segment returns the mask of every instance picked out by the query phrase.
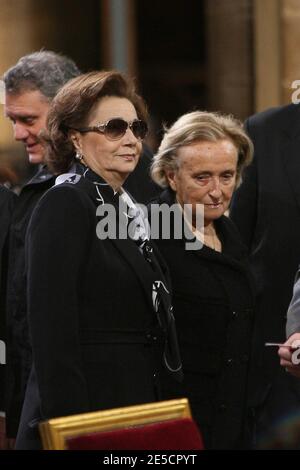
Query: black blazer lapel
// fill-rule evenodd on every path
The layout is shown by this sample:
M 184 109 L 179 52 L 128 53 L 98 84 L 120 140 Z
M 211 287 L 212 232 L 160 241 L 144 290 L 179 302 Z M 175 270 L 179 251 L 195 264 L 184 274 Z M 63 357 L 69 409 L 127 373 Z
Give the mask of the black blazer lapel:
M 153 282 L 157 280 L 153 271 L 133 240 L 129 239 L 109 238 L 110 242 L 114 244 L 119 253 L 123 257 L 133 270 L 138 278 L 144 291 L 145 295 L 153 310 L 152 292 Z M 113 204 L 117 215 L 119 212 L 119 199 L 118 195 L 114 193 L 111 187 L 101 178 L 93 172 L 89 171 L 88 177 L 81 177 L 80 183 L 85 191 L 93 201 L 96 214 L 97 207 L 102 204 Z M 126 218 L 121 218 L 120 223 L 125 224 Z M 123 229 L 124 233 L 127 233 L 127 229 L 124 225 Z M 118 223 L 117 225 L 117 232 L 118 230 Z M 119 219 L 118 214 L 117 217 Z

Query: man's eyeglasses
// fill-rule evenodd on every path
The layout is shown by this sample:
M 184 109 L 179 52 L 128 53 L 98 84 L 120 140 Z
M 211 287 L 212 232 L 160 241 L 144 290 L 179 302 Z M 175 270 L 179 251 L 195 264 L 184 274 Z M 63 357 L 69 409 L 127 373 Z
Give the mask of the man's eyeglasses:
M 107 139 L 112 140 L 117 140 L 124 136 L 128 128 L 129 127 L 134 135 L 137 139 L 144 139 L 147 133 L 148 129 L 147 123 L 145 121 L 136 119 L 131 122 L 127 122 L 121 118 L 114 118 L 109 120 L 105 123 L 94 126 L 79 128 L 71 128 L 81 133 L 94 132 L 103 133 Z

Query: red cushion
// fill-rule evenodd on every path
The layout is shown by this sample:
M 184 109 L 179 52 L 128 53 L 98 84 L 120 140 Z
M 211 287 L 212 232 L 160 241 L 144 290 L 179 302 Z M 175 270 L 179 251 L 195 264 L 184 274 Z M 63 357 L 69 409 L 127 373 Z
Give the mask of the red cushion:
M 202 438 L 196 425 L 192 419 L 188 418 L 179 419 L 160 422 L 110 431 L 90 433 L 82 436 L 72 437 L 67 439 L 66 446 L 69 450 L 98 450 L 102 449 L 109 450 L 203 450 L 203 445 Z

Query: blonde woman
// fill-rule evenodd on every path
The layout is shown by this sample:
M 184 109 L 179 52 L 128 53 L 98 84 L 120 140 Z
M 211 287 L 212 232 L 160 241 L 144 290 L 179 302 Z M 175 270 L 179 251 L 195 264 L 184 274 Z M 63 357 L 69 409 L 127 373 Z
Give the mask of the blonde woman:
M 235 188 L 239 184 L 244 167 L 252 160 L 252 144 L 239 122 L 231 117 L 213 113 L 196 111 L 182 116 L 166 131 L 152 165 L 152 177 L 164 190 L 154 203 L 171 205 L 178 204 L 183 210 L 188 203 L 192 209 L 192 216 L 188 222 L 191 236 L 198 240 L 201 248 L 189 250 L 184 237 L 167 239 L 162 234 L 157 243 L 170 269 L 174 299 L 174 310 L 183 365 L 186 393 L 190 400 L 193 414 L 203 434 L 205 447 L 209 449 L 230 449 L 250 446 L 247 428 L 247 386 L 254 304 L 254 296 L 252 280 L 248 267 L 245 249 L 232 222 L 224 215 L 228 208 Z M 196 227 L 196 215 L 199 208 L 203 211 L 203 226 Z

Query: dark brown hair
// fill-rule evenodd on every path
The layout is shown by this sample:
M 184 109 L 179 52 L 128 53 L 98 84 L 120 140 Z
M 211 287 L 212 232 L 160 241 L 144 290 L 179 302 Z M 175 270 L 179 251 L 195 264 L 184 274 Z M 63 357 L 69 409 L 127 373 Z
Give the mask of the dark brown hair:
M 103 71 L 99 72 L 95 71 L 81 75 L 69 81 L 58 93 L 51 103 L 47 120 L 47 129 L 42 136 L 46 149 L 46 161 L 52 171 L 56 174 L 62 173 L 68 170 L 75 156 L 75 150 L 69 135 L 70 129 L 86 126 L 89 118 L 100 99 L 106 96 L 115 96 L 128 99 L 133 104 L 140 119 L 147 119 L 147 111 L 146 106 L 142 98 L 136 93 L 133 81 L 119 72 L 115 71 Z

